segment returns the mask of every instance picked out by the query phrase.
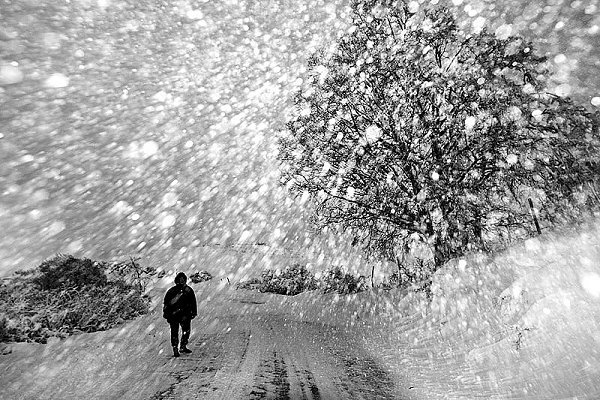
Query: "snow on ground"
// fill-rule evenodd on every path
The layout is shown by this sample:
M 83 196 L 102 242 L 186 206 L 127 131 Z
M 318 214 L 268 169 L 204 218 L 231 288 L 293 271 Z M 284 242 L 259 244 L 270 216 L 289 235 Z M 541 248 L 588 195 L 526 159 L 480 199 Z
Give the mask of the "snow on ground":
M 598 399 L 600 393 L 600 224 L 585 231 L 565 237 L 545 236 L 533 239 L 495 256 L 472 256 L 453 261 L 435 274 L 430 302 L 421 294 L 398 291 L 371 291 L 348 297 L 303 295 L 285 300 L 293 315 L 349 327 L 362 336 L 370 349 L 398 374 L 408 376 L 414 391 L 427 398 L 454 399 L 492 398 L 503 399 Z
M 475 255 L 452 261 L 435 275 L 430 299 L 425 293 L 406 290 L 372 290 L 349 296 L 311 292 L 289 297 L 233 289 L 235 285 L 219 279 L 196 285 L 200 314 L 194 325 L 195 338 L 240 332 L 241 327 L 264 319 L 277 336 L 291 335 L 288 324 L 299 322 L 315 324 L 305 332 L 318 338 L 334 331 L 363 347 L 407 397 L 417 399 L 597 399 L 600 395 L 600 257 L 599 251 L 600 224 L 565 237 L 547 235 L 533 239 L 494 256 Z M 110 395 L 117 393 L 154 393 L 161 388 L 177 365 L 170 362 L 167 329 L 160 317 L 160 305 L 164 291 L 172 283 L 169 275 L 154 284 L 150 293 L 157 308 L 149 315 L 110 331 L 81 335 L 48 344 L 10 344 L 9 353 L 1 356 L 2 384 L 6 393 L 36 394 L 41 398 Z M 205 357 L 219 358 L 218 354 L 207 348 Z M 235 338 L 221 343 L 221 347 L 235 344 Z

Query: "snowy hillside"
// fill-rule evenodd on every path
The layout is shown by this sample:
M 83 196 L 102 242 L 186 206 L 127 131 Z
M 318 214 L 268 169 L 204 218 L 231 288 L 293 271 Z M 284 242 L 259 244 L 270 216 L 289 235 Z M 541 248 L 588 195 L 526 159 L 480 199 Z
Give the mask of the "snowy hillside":
M 292 313 L 314 320 L 336 323 L 349 328 L 358 328 L 369 348 L 399 373 L 407 375 L 415 391 L 427 398 L 454 399 L 490 398 L 555 399 L 596 399 L 600 394 L 600 232 L 597 224 L 585 232 L 564 237 L 547 236 L 529 241 L 495 257 L 475 256 L 453 261 L 436 273 L 433 283 L 433 298 L 429 302 L 424 295 L 396 291 L 363 293 L 349 298 L 325 297 L 316 299 L 310 295 L 302 295 L 302 300 L 290 299 L 285 302 L 293 306 Z

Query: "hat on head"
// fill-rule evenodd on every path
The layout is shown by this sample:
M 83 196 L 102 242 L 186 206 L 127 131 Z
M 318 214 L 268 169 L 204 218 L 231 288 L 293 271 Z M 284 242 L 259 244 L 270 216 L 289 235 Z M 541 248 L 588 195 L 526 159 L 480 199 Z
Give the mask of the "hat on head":
M 176 276 L 174 280 L 176 282 L 180 281 L 178 280 L 183 280 L 185 282 L 187 281 L 187 277 L 185 273 L 181 272 L 179 272 Z

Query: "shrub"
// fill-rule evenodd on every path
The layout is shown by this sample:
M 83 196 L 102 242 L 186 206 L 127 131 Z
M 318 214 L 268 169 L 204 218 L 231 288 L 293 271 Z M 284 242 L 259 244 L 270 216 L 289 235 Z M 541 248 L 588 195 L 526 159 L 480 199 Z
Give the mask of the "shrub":
M 335 292 L 339 294 L 351 294 L 366 290 L 365 276 L 356 276 L 347 272 L 336 266 L 326 271 L 323 275 L 320 282 L 320 286 L 324 293 Z
M 152 277 L 156 276 L 160 279 L 164 275 L 164 271 L 161 271 L 162 275 L 158 274 L 155 268 L 150 266 L 144 267 L 138 263 L 137 264 L 137 259 L 131 258 L 127 261 L 113 262 L 102 262 L 100 263 L 106 272 L 110 280 L 119 281 L 124 282 L 136 288 L 141 292 L 145 292 L 146 288 Z
M 264 293 L 273 293 L 292 296 L 307 291 L 321 289 L 324 293 L 335 292 L 341 294 L 351 294 L 366 290 L 366 282 L 364 276 L 356 276 L 348 273 L 337 267 L 327 270 L 320 280 L 316 279 L 313 273 L 308 270 L 306 266 L 299 264 L 295 264 L 287 267 L 283 271 L 268 269 L 263 271 L 260 278 L 252 278 L 237 285 L 237 289 L 257 290 Z
M 33 277 L 33 282 L 39 285 L 42 290 L 47 290 L 59 288 L 63 286 L 80 287 L 87 285 L 104 286 L 107 282 L 107 278 L 104 272 L 98 264 L 87 258 L 81 259 L 77 259 L 70 255 L 62 255 L 60 254 L 45 261 L 39 266 L 37 276 Z
M 313 274 L 307 269 L 305 265 L 296 264 L 286 267 L 283 271 L 265 270 L 261 276 L 261 284 L 259 287 L 259 291 L 293 296 L 305 291 L 317 289 L 316 281 Z
M 9 340 L 12 335 L 12 333 L 8 326 L 8 320 L 5 315 L 0 315 L 0 342 L 4 342 L 9 341 Z
M 149 301 L 139 286 L 128 283 L 123 280 L 108 280 L 104 269 L 112 264 L 104 262 L 94 262 L 88 259 L 77 259 L 71 256 L 60 255 L 44 262 L 31 273 L 20 272 L 0 286 L 0 341 L 33 341 L 45 343 L 49 337 L 62 337 L 81 332 L 92 332 L 111 328 L 126 320 L 135 318 L 148 312 Z
M 432 281 L 431 273 L 430 275 L 420 280 L 412 279 L 407 280 L 405 275 L 401 274 L 399 279 L 398 272 L 393 272 L 379 287 L 385 290 L 390 290 L 396 288 L 409 289 L 415 292 L 422 292 L 426 294 L 427 298 L 431 299 L 432 295 L 431 289 Z
M 190 278 L 191 282 L 195 283 L 199 283 L 211 280 L 214 277 L 207 271 L 202 271 L 196 272 L 190 276 Z
M 257 290 L 259 290 L 262 284 L 262 280 L 259 278 L 251 278 L 247 280 L 242 282 L 241 282 L 236 285 L 236 289 Z
M 432 275 L 435 270 L 435 267 L 432 262 L 420 259 L 415 259 L 409 262 L 403 263 L 398 262 L 397 266 L 398 270 L 391 274 L 388 279 L 386 286 L 393 287 L 399 287 L 404 288 L 413 285 L 419 285 L 431 278 Z

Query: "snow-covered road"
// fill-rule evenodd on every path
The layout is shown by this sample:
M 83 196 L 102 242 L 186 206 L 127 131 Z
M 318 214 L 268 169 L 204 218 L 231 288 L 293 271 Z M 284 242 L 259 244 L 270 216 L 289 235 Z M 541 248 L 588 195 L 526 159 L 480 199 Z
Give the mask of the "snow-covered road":
M 286 319 L 282 316 L 259 313 L 248 317 L 230 320 L 231 330 L 222 333 L 197 337 L 192 343 L 195 353 L 175 361 L 168 361 L 165 365 L 169 375 L 177 379 L 169 388 L 154 395 L 155 399 L 180 399 L 184 398 L 219 399 L 396 399 L 394 382 L 389 374 L 358 346 L 340 331 L 332 331 L 329 327 Z M 173 371 L 174 363 L 181 367 Z
M 194 320 L 190 348 L 194 353 L 174 358 L 170 351 L 167 326 L 158 312 L 110 331 L 76 336 L 64 341 L 55 341 L 47 345 L 27 344 L 11 344 L 12 353 L 2 356 L 0 367 L 0 398 L 17 399 L 260 399 L 409 399 L 407 385 L 365 349 L 357 334 L 333 325 L 304 321 L 268 301 L 281 297 L 244 291 L 224 290 L 201 294 L 199 319 Z M 201 305 L 212 304 L 210 308 Z

